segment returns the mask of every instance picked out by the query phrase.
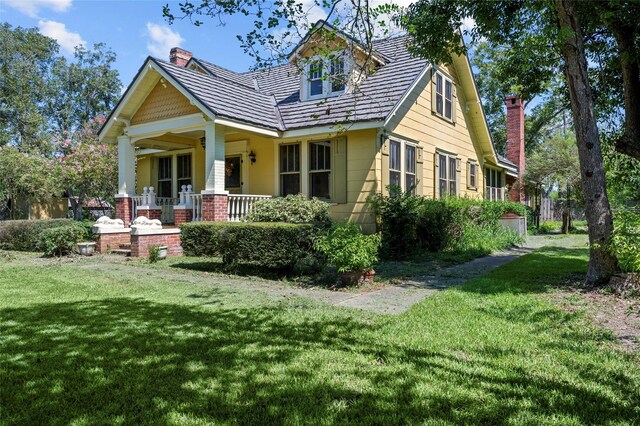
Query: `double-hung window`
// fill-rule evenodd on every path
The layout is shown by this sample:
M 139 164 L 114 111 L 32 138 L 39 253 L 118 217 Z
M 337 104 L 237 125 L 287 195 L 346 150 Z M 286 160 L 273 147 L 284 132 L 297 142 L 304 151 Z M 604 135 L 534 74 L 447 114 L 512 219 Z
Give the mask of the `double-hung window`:
M 309 62 L 307 66 L 306 91 L 306 99 L 315 99 L 330 96 L 338 95 L 344 93 L 347 87 L 348 73 L 347 66 L 347 62 L 344 56 L 335 56 L 327 59 L 314 59 Z
M 504 192 L 504 187 L 503 172 L 495 169 L 489 168 L 485 168 L 485 179 L 486 183 L 485 194 L 485 199 L 493 201 L 502 201 L 505 195 Z
M 403 191 L 411 190 L 415 192 L 415 186 L 417 182 L 417 164 L 416 153 L 417 149 L 415 145 L 405 142 L 394 140 L 389 140 L 389 184 L 393 186 L 398 187 Z
M 477 188 L 477 171 L 478 167 L 474 160 L 470 160 L 467 164 L 467 187 L 470 189 L 476 190 Z
M 300 183 L 300 143 L 295 144 L 285 144 L 280 146 L 280 166 L 279 170 L 280 178 L 280 195 L 285 196 L 291 194 L 297 194 L 301 192 Z
M 313 142 L 309 143 L 309 182 L 310 196 L 325 199 L 331 199 L 331 141 L 324 141 L 322 142 Z
M 440 199 L 449 196 L 456 196 L 458 193 L 457 164 L 458 162 L 457 157 L 441 153 L 437 153 L 438 161 L 438 192 Z
M 435 114 L 440 116 L 450 121 L 453 121 L 453 110 L 454 106 L 453 101 L 453 91 L 454 89 L 452 81 L 442 73 L 436 71 L 435 76 L 435 88 L 434 86 L 435 94 L 434 98 L 435 104 L 433 106 Z

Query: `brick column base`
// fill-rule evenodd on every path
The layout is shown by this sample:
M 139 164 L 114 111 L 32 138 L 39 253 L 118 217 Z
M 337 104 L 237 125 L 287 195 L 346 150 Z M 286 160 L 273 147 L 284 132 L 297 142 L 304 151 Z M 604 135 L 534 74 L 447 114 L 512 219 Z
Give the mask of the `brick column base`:
M 212 194 L 202 193 L 202 221 L 228 221 L 228 208 L 227 206 L 228 198 L 227 194 Z
M 131 234 L 131 257 L 145 257 L 149 255 L 149 247 L 154 246 L 167 246 L 167 256 L 179 256 L 183 254 L 183 250 L 181 246 L 180 235 L 180 231 L 176 229 L 164 229 L 145 232 L 144 234 Z
M 119 248 L 120 244 L 125 244 L 130 242 L 130 229 L 126 229 L 125 231 L 119 232 L 101 233 L 97 234 L 96 249 L 97 252 L 103 254 L 107 253 L 112 250 Z
M 191 208 L 185 208 L 182 206 L 174 206 L 174 224 L 177 226 L 182 223 L 191 222 L 193 219 L 193 212 Z
M 128 227 L 131 223 L 133 219 L 132 216 L 132 206 L 131 197 L 125 194 L 117 194 L 115 200 L 115 214 L 117 219 L 121 219 L 124 223 L 125 227 Z
M 137 216 L 143 216 L 147 217 L 147 219 L 151 220 L 158 219 L 156 220 L 161 220 L 162 211 L 161 207 L 156 207 L 138 206 Z

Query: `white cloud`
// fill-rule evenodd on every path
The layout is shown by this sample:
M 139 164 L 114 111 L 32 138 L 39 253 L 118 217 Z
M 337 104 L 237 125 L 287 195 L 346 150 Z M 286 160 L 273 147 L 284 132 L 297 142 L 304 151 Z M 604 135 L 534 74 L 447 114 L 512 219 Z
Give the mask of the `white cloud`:
M 147 35 L 150 39 L 147 43 L 147 48 L 151 54 L 153 56 L 161 58 L 168 58 L 170 49 L 174 47 L 180 47 L 186 40 L 177 32 L 172 31 L 168 26 L 149 22 L 147 24 Z
M 58 12 L 64 12 L 69 9 L 72 3 L 72 0 L 3 0 L 3 3 L 31 17 L 37 17 L 40 9 L 49 9 Z
M 63 50 L 70 54 L 74 53 L 75 46 L 84 45 L 87 44 L 78 33 L 72 32 L 67 29 L 65 24 L 59 22 L 48 20 L 39 20 L 38 25 L 40 33 L 56 40 Z

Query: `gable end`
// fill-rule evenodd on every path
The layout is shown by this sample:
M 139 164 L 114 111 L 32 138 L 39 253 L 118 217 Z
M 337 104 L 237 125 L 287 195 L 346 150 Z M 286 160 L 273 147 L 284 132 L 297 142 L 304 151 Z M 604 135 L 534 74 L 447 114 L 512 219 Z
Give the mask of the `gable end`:
M 138 109 L 131 119 L 131 125 L 139 124 L 191 114 L 200 112 L 199 108 L 194 105 L 172 85 L 165 80 L 161 79 L 152 90 Z

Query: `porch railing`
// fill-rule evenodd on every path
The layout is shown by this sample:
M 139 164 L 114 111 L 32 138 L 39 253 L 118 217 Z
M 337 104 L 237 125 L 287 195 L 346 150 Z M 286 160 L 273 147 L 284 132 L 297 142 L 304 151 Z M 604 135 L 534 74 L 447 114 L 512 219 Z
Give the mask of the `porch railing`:
M 168 197 L 156 197 L 155 200 L 156 204 L 161 207 L 161 221 L 164 225 L 164 223 L 174 223 L 175 219 L 174 210 L 173 206 L 178 204 L 178 198 Z
M 141 195 L 137 195 L 130 198 L 132 198 L 132 216 L 134 219 L 137 218 L 138 214 L 138 207 L 142 205 L 143 205 L 143 196 Z
M 202 194 L 195 194 L 191 193 L 190 196 L 192 211 L 192 221 L 197 222 L 202 221 Z
M 251 210 L 255 202 L 262 199 L 271 198 L 273 197 L 269 195 L 260 195 L 238 194 L 228 194 L 228 221 L 232 221 L 234 222 L 239 221 L 247 215 Z

